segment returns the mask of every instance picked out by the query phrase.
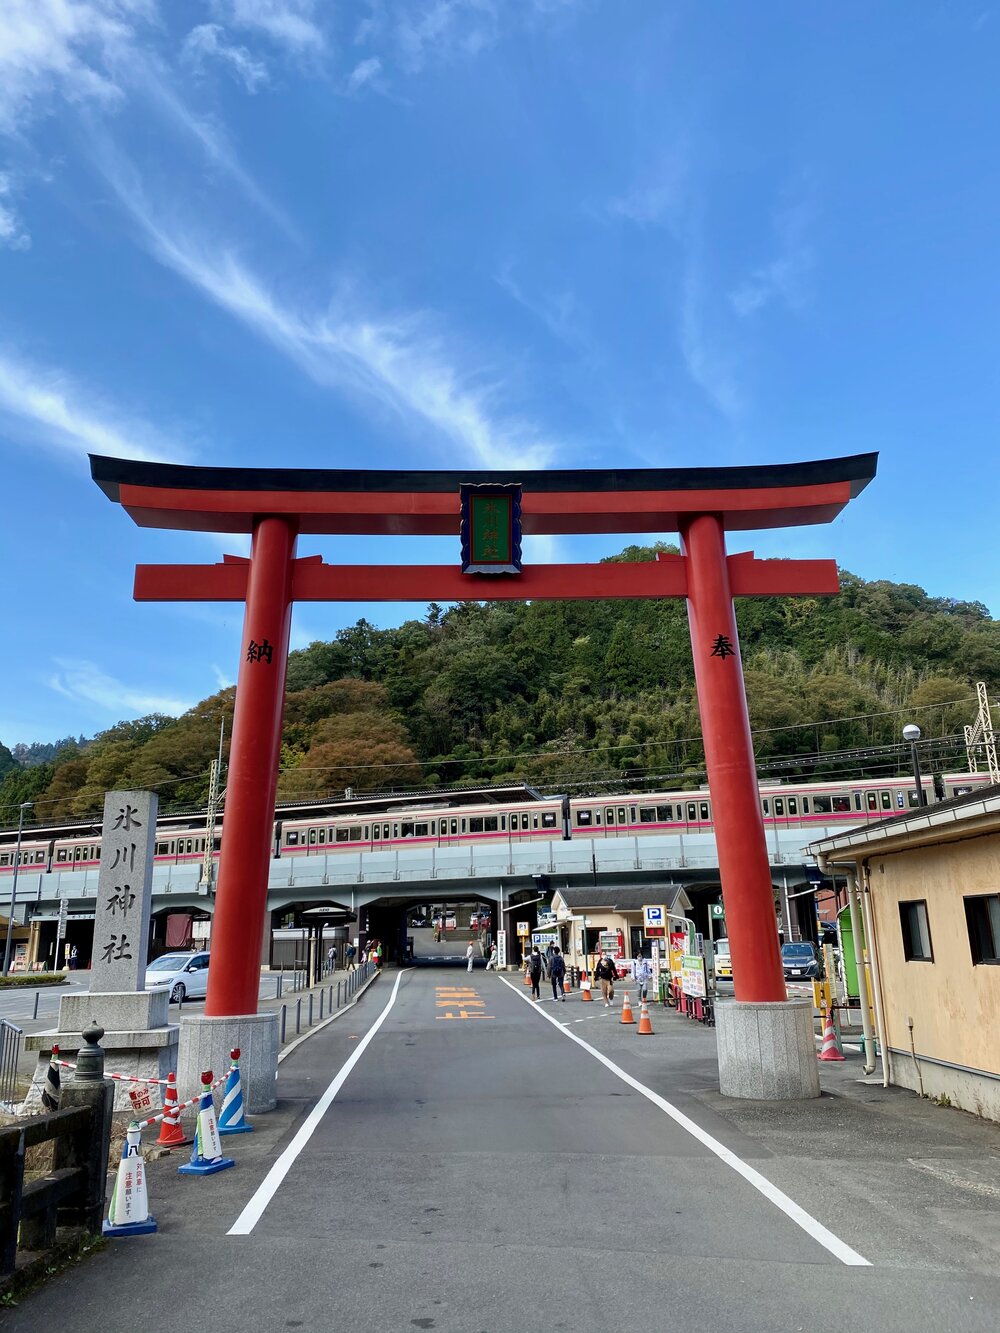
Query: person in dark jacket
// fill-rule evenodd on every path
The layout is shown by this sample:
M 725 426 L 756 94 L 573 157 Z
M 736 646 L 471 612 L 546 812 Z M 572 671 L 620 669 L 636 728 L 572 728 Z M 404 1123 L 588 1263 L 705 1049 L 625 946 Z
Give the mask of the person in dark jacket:
M 540 1001 L 540 983 L 543 972 L 543 959 L 536 945 L 529 956 L 529 973 L 533 1001 Z
M 594 976 L 600 983 L 602 995 L 605 1003 L 605 1007 L 609 1007 L 614 993 L 613 988 L 614 982 L 617 978 L 617 970 L 614 963 L 605 952 L 601 956 L 594 970 Z
M 565 1002 L 564 984 L 565 972 L 565 962 L 557 946 L 553 946 L 553 950 L 549 962 L 549 976 L 552 986 L 554 1002 L 561 1000 Z

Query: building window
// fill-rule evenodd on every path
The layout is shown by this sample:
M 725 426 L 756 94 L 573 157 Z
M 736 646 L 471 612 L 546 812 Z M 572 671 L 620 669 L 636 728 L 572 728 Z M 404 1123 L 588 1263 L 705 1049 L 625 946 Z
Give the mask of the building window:
M 899 908 L 904 954 L 907 961 L 933 961 L 926 905 L 926 900 L 899 902 Z
M 964 904 L 973 964 L 1000 964 L 1000 894 L 964 897 Z

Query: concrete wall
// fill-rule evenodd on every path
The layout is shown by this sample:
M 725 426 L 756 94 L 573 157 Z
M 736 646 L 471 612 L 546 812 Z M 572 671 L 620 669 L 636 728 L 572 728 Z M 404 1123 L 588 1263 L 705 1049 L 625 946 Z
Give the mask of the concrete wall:
M 888 1041 L 892 1054 L 893 1082 L 918 1090 L 921 1077 L 926 1095 L 949 1097 L 953 1105 L 1000 1121 L 1000 966 L 973 963 L 962 897 L 1000 891 L 1000 833 L 975 838 L 873 858 L 870 864 L 871 901 L 875 920 Z M 931 962 L 904 959 L 899 902 L 925 899 L 933 954 Z M 918 1062 L 911 1057 L 908 1018 L 913 1018 L 912 1038 Z

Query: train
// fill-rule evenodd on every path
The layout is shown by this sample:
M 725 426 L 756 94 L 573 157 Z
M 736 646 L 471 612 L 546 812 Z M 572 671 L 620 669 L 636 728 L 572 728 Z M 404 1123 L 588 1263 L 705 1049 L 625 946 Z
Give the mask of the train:
M 292 811 L 277 810 L 272 832 L 274 858 L 387 851 L 417 847 L 451 847 L 478 844 L 530 844 L 561 840 L 712 833 L 712 800 L 708 788 L 611 796 L 545 796 L 526 786 L 489 791 L 413 794 L 296 806 Z M 807 837 L 830 826 L 847 828 L 891 817 L 919 804 L 913 777 L 758 783 L 764 829 L 801 829 Z M 18 866 L 24 870 L 47 873 L 96 869 L 100 863 L 100 827 L 84 824 L 60 829 L 30 830 L 21 840 Z M 158 821 L 154 858 L 156 864 L 202 864 L 209 835 L 205 812 L 191 815 L 169 815 Z M 927 802 L 951 799 L 990 785 L 988 773 L 963 773 L 926 776 L 922 779 Z M 12 873 L 18 855 L 15 831 L 0 832 L 0 876 Z M 222 817 L 213 830 L 213 857 L 220 855 Z

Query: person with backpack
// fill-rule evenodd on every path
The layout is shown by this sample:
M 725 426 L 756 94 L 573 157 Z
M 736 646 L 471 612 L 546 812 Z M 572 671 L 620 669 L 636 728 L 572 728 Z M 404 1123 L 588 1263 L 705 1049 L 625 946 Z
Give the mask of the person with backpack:
M 552 986 L 554 1002 L 561 1000 L 565 1002 L 564 984 L 565 972 L 565 962 L 557 946 L 553 946 L 553 950 L 549 962 L 549 976 Z
M 346 964 L 346 970 L 350 971 L 356 968 L 356 949 L 354 944 L 349 942 L 346 948 L 345 954 Z
M 534 946 L 528 960 L 528 970 L 531 984 L 532 1000 L 536 1002 L 540 1001 L 540 983 L 543 973 L 543 960 L 537 946 Z
M 600 983 L 602 995 L 605 1003 L 605 1007 L 609 1007 L 614 995 L 614 982 L 617 978 L 617 970 L 613 961 L 609 958 L 607 953 L 603 952 L 594 970 L 594 976 Z

